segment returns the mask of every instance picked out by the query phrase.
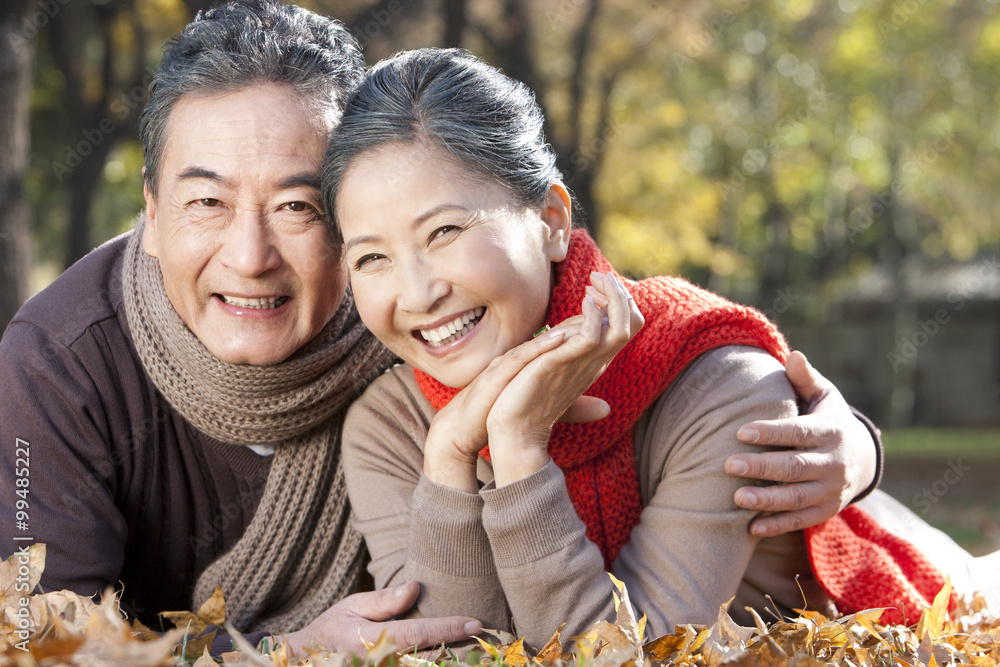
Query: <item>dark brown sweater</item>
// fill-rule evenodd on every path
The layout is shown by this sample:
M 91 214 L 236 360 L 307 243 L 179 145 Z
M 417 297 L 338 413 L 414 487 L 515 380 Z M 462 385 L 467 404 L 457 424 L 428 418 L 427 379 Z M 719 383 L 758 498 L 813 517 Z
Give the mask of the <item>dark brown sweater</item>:
M 122 607 L 154 629 L 160 628 L 159 611 L 188 609 L 196 577 L 240 538 L 253 516 L 265 486 L 271 460 L 247 448 L 222 443 L 194 429 L 158 392 L 140 363 L 126 323 L 121 286 L 121 262 L 128 235 L 112 240 L 88 255 L 22 307 L 0 340 L 0 497 L 2 501 L 2 553 L 5 557 L 31 541 L 12 539 L 30 537 L 47 545 L 47 560 L 41 586 L 45 591 L 66 589 L 92 596 L 107 586 L 123 587 Z M 27 530 L 19 528 L 15 512 L 17 468 L 25 467 L 16 455 L 18 446 L 29 451 Z

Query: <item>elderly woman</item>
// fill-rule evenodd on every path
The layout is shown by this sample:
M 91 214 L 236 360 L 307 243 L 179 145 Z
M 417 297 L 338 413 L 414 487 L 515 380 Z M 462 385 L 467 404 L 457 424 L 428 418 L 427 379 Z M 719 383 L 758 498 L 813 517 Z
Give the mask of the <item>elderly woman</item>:
M 671 276 L 631 283 L 617 275 L 585 232 L 571 228 L 573 203 L 542 134 L 542 116 L 529 91 L 478 60 L 458 51 L 421 50 L 398 55 L 376 66 L 353 96 L 329 148 L 324 173 L 324 203 L 341 241 L 358 310 L 369 329 L 405 362 L 379 378 L 350 410 L 344 430 L 345 466 L 356 522 L 372 553 L 371 571 L 379 588 L 414 578 L 424 584 L 418 610 L 425 615 L 467 613 L 494 627 L 514 629 L 538 646 L 565 620 L 570 634 L 612 614 L 610 571 L 623 581 L 654 633 L 667 632 L 677 622 L 712 622 L 720 605 L 735 595 L 734 613 L 749 605 L 762 609 L 769 594 L 781 609 L 826 607 L 832 599 L 814 580 L 802 531 L 761 539 L 747 529 L 755 513 L 733 504 L 739 481 L 723 472 L 725 457 L 750 449 L 735 438 L 738 427 L 750 420 L 795 416 L 795 395 L 782 368 L 788 351 L 783 337 L 762 315 Z

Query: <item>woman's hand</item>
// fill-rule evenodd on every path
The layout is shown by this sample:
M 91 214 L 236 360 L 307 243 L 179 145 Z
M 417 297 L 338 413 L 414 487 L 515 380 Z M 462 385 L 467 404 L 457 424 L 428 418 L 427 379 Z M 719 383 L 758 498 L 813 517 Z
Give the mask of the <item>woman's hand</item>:
M 519 479 L 542 467 L 548 460 L 546 449 L 549 434 L 554 421 L 588 422 L 604 418 L 611 410 L 604 400 L 582 395 L 642 325 L 644 320 L 625 288 L 610 275 L 594 274 L 583 305 L 583 314 L 570 318 L 548 331 L 498 357 L 433 418 L 425 444 L 424 474 L 437 483 L 470 493 L 478 491 L 476 464 L 479 451 L 489 442 L 498 485 Z M 518 444 L 508 447 L 503 444 L 513 440 Z
M 502 487 L 529 475 L 541 468 L 548 460 L 547 446 L 552 426 L 594 382 L 643 324 L 643 318 L 627 290 L 611 275 L 594 273 L 582 306 L 582 316 L 562 322 L 556 329 L 566 331 L 562 344 L 532 360 L 510 381 L 497 398 L 489 412 L 486 423 L 496 485 Z M 606 416 L 611 409 L 604 404 L 600 418 Z
M 790 419 L 752 422 L 741 427 L 736 435 L 741 441 L 751 444 L 785 446 L 793 449 L 755 454 L 736 454 L 727 459 L 724 470 L 731 475 L 776 481 L 781 483 L 766 487 L 751 486 L 738 489 L 734 499 L 739 506 L 774 513 L 754 520 L 749 528 L 754 535 L 773 536 L 821 523 L 839 512 L 872 482 L 876 469 L 876 449 L 868 429 L 855 417 L 834 385 L 810 366 L 803 353 L 795 351 L 788 356 L 786 372 L 800 399 L 808 405 L 808 413 Z
M 487 444 L 487 417 L 497 398 L 518 373 L 533 360 L 561 345 L 567 333 L 566 329 L 555 329 L 546 332 L 496 358 L 468 386 L 464 388 L 441 410 L 434 416 L 428 431 L 424 449 L 424 475 L 436 483 L 469 493 L 478 492 L 476 468 L 479 451 Z

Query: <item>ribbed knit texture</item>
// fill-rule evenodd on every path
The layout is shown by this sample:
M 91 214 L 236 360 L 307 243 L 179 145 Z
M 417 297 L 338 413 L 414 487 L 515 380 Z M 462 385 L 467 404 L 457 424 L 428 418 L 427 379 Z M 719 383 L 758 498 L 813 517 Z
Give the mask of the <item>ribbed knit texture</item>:
M 352 528 L 341 460 L 340 431 L 347 406 L 374 377 L 388 367 L 393 358 L 362 324 L 349 294 L 321 332 L 288 360 L 269 366 L 227 364 L 214 357 L 186 326 L 166 296 L 158 261 L 142 251 L 141 243 L 145 219 L 140 219 L 127 247 L 123 267 L 123 287 L 127 319 L 142 364 L 159 391 L 195 428 L 223 442 L 239 445 L 274 444 L 276 450 L 263 495 L 254 516 L 239 542 L 198 577 L 191 608 L 196 609 L 219 585 L 227 603 L 227 619 L 240 631 L 288 632 L 298 630 L 354 589 L 364 549 L 361 536 Z
M 882 528 L 871 516 L 856 506 L 849 506 L 828 521 L 806 530 L 808 554 L 815 577 L 835 602 L 842 613 L 851 613 L 873 608 L 888 607 L 879 620 L 884 624 L 910 624 L 918 621 L 922 610 L 930 606 L 946 581 L 945 576 L 912 544 Z M 953 591 L 950 606 L 957 600 Z
M 784 363 L 788 350 L 783 337 L 763 315 L 753 309 L 737 305 L 676 277 L 657 277 L 637 282 L 623 280 L 645 318 L 645 324 L 586 393 L 607 400 L 613 409 L 608 418 L 588 424 L 555 424 L 547 452 L 565 474 L 568 492 L 577 514 L 587 527 L 587 537 L 598 546 L 609 570 L 639 519 L 642 507 L 634 461 L 633 425 L 688 364 L 708 350 L 728 345 L 744 345 L 763 348 Z M 556 265 L 556 281 L 546 321 L 551 326 L 579 313 L 591 272 L 614 272 L 589 235 L 584 230 L 574 230 L 566 259 Z M 421 388 L 435 409 L 442 409 L 458 391 L 444 385 L 418 370 L 414 370 Z M 488 446 L 481 454 L 489 459 Z

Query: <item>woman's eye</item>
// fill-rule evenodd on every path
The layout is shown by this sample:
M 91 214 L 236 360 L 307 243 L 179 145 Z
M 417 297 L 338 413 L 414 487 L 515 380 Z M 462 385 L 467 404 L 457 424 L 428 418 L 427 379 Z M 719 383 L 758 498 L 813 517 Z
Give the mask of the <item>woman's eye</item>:
M 446 225 L 441 227 L 434 230 L 430 236 L 431 240 L 439 238 L 445 235 L 454 230 L 460 229 L 458 226 L 452 225 Z
M 376 253 L 371 253 L 361 257 L 355 262 L 353 266 L 354 270 L 359 270 L 366 264 L 372 261 L 375 261 L 384 258 L 384 256 Z

